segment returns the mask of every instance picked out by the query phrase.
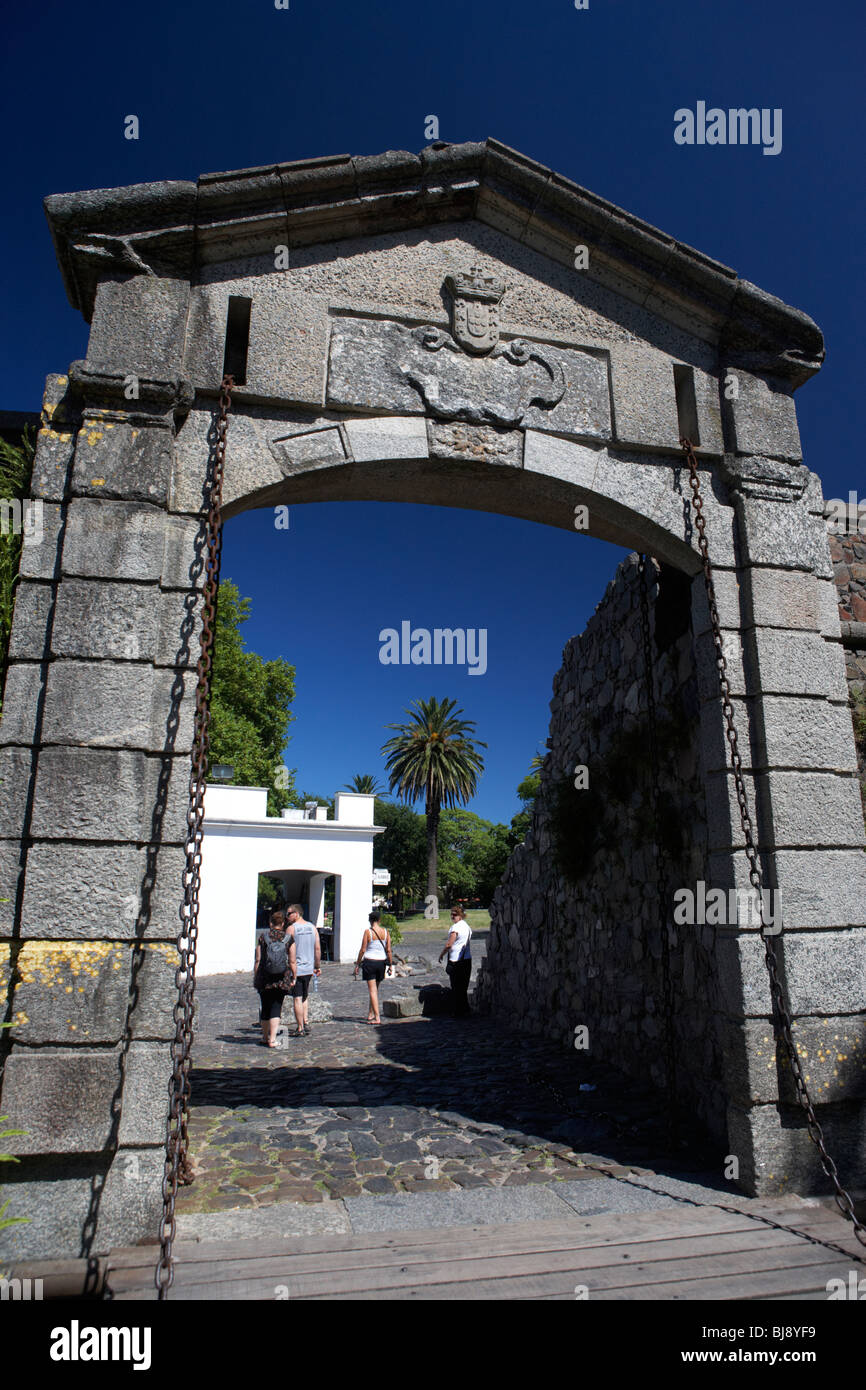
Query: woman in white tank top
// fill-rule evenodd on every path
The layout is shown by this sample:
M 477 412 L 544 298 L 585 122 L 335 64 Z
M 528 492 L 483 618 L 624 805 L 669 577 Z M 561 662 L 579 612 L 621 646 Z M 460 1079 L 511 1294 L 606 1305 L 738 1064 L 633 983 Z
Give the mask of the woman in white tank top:
M 362 978 L 368 983 L 369 997 L 368 1023 L 377 1024 L 381 1023 L 379 1007 L 378 987 L 385 976 L 386 967 L 392 966 L 390 933 L 380 927 L 380 913 L 375 909 L 368 917 L 369 925 L 365 930 L 353 975 L 357 978 L 358 968 L 362 967 Z

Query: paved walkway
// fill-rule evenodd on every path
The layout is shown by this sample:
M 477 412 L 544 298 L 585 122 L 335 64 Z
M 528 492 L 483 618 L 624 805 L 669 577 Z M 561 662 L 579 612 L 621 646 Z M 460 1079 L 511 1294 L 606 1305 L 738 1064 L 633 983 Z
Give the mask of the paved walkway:
M 408 1199 L 441 1194 L 423 1220 L 473 1220 L 489 1206 L 489 1220 L 505 1220 L 507 1210 L 540 1216 L 558 1189 L 573 1202 L 578 1184 L 593 1181 L 579 1210 L 633 1210 L 647 1203 L 634 1187 L 606 1182 L 603 1177 L 663 1173 L 711 1182 L 716 1201 L 733 1195 L 732 1186 L 705 1176 L 722 1172 L 722 1161 L 696 1133 L 686 1137 L 681 1163 L 664 1161 L 664 1133 L 657 1096 L 582 1053 L 508 1028 L 500 1019 L 429 1017 L 387 1020 L 378 1028 L 366 1024 L 367 990 L 348 965 L 325 963 L 319 995 L 331 1005 L 334 1021 L 315 1025 L 309 1038 L 290 1039 L 287 1050 L 267 1050 L 258 1043 L 257 1000 L 247 975 L 209 977 L 199 981 L 191 1133 L 196 1182 L 180 1192 L 178 1210 L 182 1217 L 274 1207 L 293 1211 L 292 1230 L 346 1229 L 345 1214 L 351 1207 L 356 1223 L 387 1218 L 400 1226 L 423 1217 L 424 1205 Z M 445 933 L 409 935 L 399 953 L 424 960 L 419 974 L 384 983 L 383 999 L 448 977 L 435 963 Z M 297 1221 L 297 1204 L 330 1204 L 311 1224 Z M 564 1099 L 561 1106 L 537 1080 L 548 1077 Z M 476 967 L 485 942 L 475 935 Z M 543 1185 L 551 1189 L 546 1197 L 528 1190 Z M 181 1222 L 190 1235 L 202 1222 Z M 599 1178 L 606 1198 L 599 1207 Z M 609 1205 L 614 1187 L 620 1202 Z

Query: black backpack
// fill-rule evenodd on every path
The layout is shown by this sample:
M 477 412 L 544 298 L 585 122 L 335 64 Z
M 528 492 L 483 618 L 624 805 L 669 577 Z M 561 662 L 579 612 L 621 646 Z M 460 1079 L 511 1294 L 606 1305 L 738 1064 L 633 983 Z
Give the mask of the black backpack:
M 273 977 L 283 977 L 288 967 L 289 961 L 287 944 L 285 938 L 278 940 L 267 938 L 264 962 L 266 973 Z

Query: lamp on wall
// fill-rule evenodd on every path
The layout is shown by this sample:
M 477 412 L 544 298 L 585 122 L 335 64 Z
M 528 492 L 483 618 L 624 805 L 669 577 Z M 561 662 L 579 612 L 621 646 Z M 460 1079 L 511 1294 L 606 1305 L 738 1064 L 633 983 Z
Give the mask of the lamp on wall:
M 234 770 L 233 766 L 225 764 L 214 764 L 210 771 L 209 780 L 218 783 L 226 783 L 231 782 L 234 776 Z

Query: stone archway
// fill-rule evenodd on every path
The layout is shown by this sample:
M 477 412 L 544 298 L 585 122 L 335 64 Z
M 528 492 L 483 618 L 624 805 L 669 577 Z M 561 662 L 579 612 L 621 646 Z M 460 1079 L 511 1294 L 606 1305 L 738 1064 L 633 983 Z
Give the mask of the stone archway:
M 697 444 L 720 606 L 767 883 L 780 888 L 785 906 L 784 969 L 802 1045 L 811 1058 L 826 1132 L 843 1170 L 852 1171 L 864 1113 L 857 1070 L 816 1049 L 830 1027 L 852 1055 L 862 1022 L 866 860 L 840 635 L 819 479 L 802 464 L 792 392 L 821 366 L 823 339 L 811 320 L 709 260 L 494 141 L 363 159 L 328 159 L 162 184 L 51 197 L 46 205 L 69 296 L 92 323 L 87 360 L 48 382 L 32 491 L 44 501 L 44 543 L 24 549 L 2 723 L 3 981 L 8 1022 L 1 1108 L 23 1130 L 19 1195 L 38 1199 L 42 1218 L 28 1253 L 78 1254 L 85 1220 L 99 1249 L 155 1231 L 160 1198 L 176 937 L 189 766 L 207 440 L 217 385 L 226 367 L 237 377 L 226 483 L 226 512 L 305 501 L 374 498 L 478 507 L 572 529 L 581 506 L 589 533 L 649 552 L 694 579 L 692 619 L 698 663 L 707 623 L 677 444 L 684 432 Z M 770 1015 L 758 933 L 744 928 L 719 943 L 730 1037 L 721 1079 L 730 1149 L 749 1154 L 747 1183 L 767 1191 L 771 1171 L 805 1190 L 816 1180 L 814 1157 L 772 1069 L 756 1074 L 749 1041 Z M 720 710 L 709 697 L 702 707 L 700 744 L 714 880 L 726 888 L 743 882 Z

